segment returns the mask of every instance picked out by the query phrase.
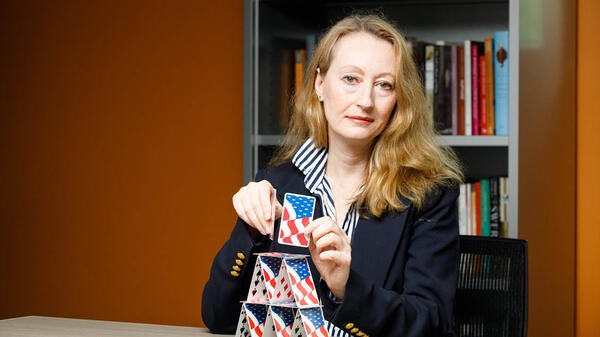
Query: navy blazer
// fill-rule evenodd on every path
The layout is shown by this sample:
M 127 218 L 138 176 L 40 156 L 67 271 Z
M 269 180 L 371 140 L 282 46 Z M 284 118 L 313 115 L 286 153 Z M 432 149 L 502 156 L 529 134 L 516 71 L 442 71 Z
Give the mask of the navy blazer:
M 362 336 L 400 336 L 404 337 L 453 336 L 452 316 L 458 269 L 458 231 L 456 202 L 458 187 L 441 189 L 430 194 L 424 207 L 418 210 L 405 200 L 408 207 L 405 211 L 388 213 L 379 218 L 367 214 L 368 218 L 360 218 L 353 234 L 350 273 L 342 303 L 335 303 L 324 293 L 327 289 L 324 281 L 320 282 L 319 296 L 322 302 L 325 318 L 350 334 Z M 257 243 L 252 239 L 243 221 L 238 219 L 229 239 L 217 254 L 213 262 L 209 279 L 204 288 L 202 307 L 203 321 L 212 333 L 234 333 L 241 307 L 240 301 L 246 298 L 256 259 L 253 253 L 271 251 L 301 254 L 310 254 L 306 248 L 282 245 L 265 237 Z M 304 184 L 304 176 L 291 162 L 259 172 L 256 177 L 257 181 L 268 180 L 277 191 L 277 198 L 281 203 L 286 192 L 310 195 Z M 315 218 L 322 217 L 322 207 L 319 199 L 316 195 Z M 313 263 L 309 260 L 314 281 L 318 282 L 321 278 Z M 276 220 L 275 233 L 280 224 Z

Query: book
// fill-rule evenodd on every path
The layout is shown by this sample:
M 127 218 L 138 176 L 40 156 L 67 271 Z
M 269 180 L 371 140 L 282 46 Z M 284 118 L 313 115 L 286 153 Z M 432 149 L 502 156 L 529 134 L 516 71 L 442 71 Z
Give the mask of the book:
M 499 177 L 499 186 L 500 194 L 499 192 L 500 197 L 499 202 L 499 237 L 508 237 L 508 228 L 509 224 L 508 219 L 508 200 L 509 196 L 508 183 L 508 177 Z
M 434 116 L 434 73 L 434 63 L 435 45 L 431 44 L 425 44 L 425 78 L 424 84 L 426 103 L 426 108 L 430 116 Z
M 301 90 L 304 77 L 304 66 L 306 59 L 306 49 L 296 49 L 294 52 L 295 67 L 294 68 L 294 94 L 297 98 Z
M 464 61 L 464 45 L 459 45 L 461 46 L 457 46 L 457 65 L 458 87 L 458 120 L 457 135 L 465 135 L 465 84 Z
M 459 186 L 459 196 L 457 201 L 458 203 L 458 212 L 459 234 L 462 235 L 468 235 L 467 210 L 467 184 L 462 182 Z
M 499 237 L 499 201 L 500 197 L 499 190 L 499 177 L 495 176 L 490 178 L 490 236 L 495 237 Z
M 470 192 L 471 198 L 471 204 L 470 202 L 471 208 L 470 213 L 471 217 L 470 230 L 470 235 L 478 235 L 478 221 L 477 216 L 479 207 L 479 203 L 477 193 L 477 188 L 478 183 L 471 183 L 471 194 Z
M 487 135 L 495 135 L 495 131 L 494 94 L 494 80 L 493 47 L 493 37 L 486 37 L 484 40 L 484 48 L 486 76 L 486 85 L 487 107 Z
M 471 99 L 472 103 L 471 107 L 472 111 L 471 118 L 472 116 L 472 135 L 480 135 L 479 115 L 480 105 L 479 71 L 479 61 L 480 51 L 482 51 L 483 43 L 479 42 L 471 41 Z
M 466 225 L 465 226 L 467 235 L 471 235 L 472 232 L 473 234 L 472 225 L 473 221 L 472 220 L 472 202 L 471 204 L 472 197 L 471 192 L 472 194 L 472 187 L 473 187 L 470 183 L 466 183 L 465 193 L 465 197 L 466 201 L 465 200 L 467 214 L 465 216 Z
M 464 135 L 472 135 L 472 96 L 471 63 L 472 60 L 471 55 L 471 40 L 465 40 L 464 45 L 463 52 L 463 56 L 464 64 L 463 62 L 464 72 L 464 131 L 465 131 Z
M 435 46 L 434 53 L 434 92 L 433 96 L 434 108 L 433 110 L 436 129 L 441 135 L 448 135 L 452 134 L 452 122 L 451 75 L 451 48 L 443 41 L 438 41 Z
M 481 225 L 481 236 L 490 236 L 490 182 L 488 178 L 480 179 L 480 187 L 481 191 L 480 198 Z
M 509 121 L 509 63 L 510 56 L 508 31 L 498 31 L 493 34 L 494 44 L 494 90 L 495 106 L 494 110 L 495 114 L 495 131 L 496 135 L 508 136 L 509 127 L 508 125 Z
M 458 79 L 458 47 L 455 43 L 450 46 L 450 84 L 451 114 L 451 135 L 458 135 L 458 102 L 459 98 L 458 87 L 459 86 Z
M 486 64 L 485 56 L 480 54 L 479 59 L 479 131 L 480 135 L 488 135 L 487 105 L 488 103 L 487 101 Z

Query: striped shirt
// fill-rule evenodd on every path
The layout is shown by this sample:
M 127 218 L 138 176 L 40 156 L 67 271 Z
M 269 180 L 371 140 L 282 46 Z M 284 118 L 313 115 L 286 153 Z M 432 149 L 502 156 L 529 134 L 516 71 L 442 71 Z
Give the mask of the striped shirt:
M 322 202 L 322 210 L 324 215 L 328 216 L 337 223 L 334 203 L 330 184 L 327 179 L 325 172 L 328 152 L 326 148 L 319 149 L 314 146 L 312 139 L 307 139 L 299 148 L 292 159 L 292 163 L 305 175 L 304 182 L 305 186 L 313 195 L 317 195 Z M 352 203 L 346 214 L 341 226 L 351 241 L 353 234 L 359 218 L 355 203 Z M 331 337 L 351 337 L 347 333 L 326 320 L 327 329 Z M 329 297 L 333 296 L 330 292 Z

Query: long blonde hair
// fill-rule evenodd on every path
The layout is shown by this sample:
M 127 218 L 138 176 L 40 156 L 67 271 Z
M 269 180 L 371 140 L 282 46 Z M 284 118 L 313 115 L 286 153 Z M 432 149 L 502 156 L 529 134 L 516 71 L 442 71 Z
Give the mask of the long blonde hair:
M 390 23 L 381 17 L 373 15 L 352 15 L 341 20 L 331 27 L 321 39 L 306 69 L 303 85 L 294 102 L 294 109 L 287 132 L 271 163 L 275 165 L 290 160 L 303 142 L 311 137 L 316 148 L 327 148 L 328 127 L 323 108 L 314 90 L 315 79 L 319 70 L 324 77 L 333 59 L 333 49 L 339 39 L 348 34 L 358 32 L 367 32 L 392 44 L 398 57 L 396 67 L 398 76 L 395 83 L 397 102 L 386 127 L 375 140 L 367 169 L 363 190 L 356 199 L 358 210 L 367 210 L 377 218 L 387 211 L 403 211 L 406 207 L 399 198 L 405 198 L 418 208 L 422 207 L 428 193 L 438 188 L 459 183 L 463 177 L 458 159 L 450 147 L 440 144 L 433 126 L 432 116 L 427 109 L 422 85 L 415 64 L 404 39 L 398 30 Z

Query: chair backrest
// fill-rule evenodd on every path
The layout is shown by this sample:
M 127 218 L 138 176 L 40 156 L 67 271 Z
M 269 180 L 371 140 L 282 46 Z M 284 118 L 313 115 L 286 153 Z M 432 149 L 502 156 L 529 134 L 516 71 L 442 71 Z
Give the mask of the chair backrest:
M 458 337 L 525 337 L 527 326 L 527 242 L 519 239 L 498 238 L 475 236 L 464 236 L 459 237 L 460 261 L 458 284 L 455 305 L 454 320 L 455 332 Z

